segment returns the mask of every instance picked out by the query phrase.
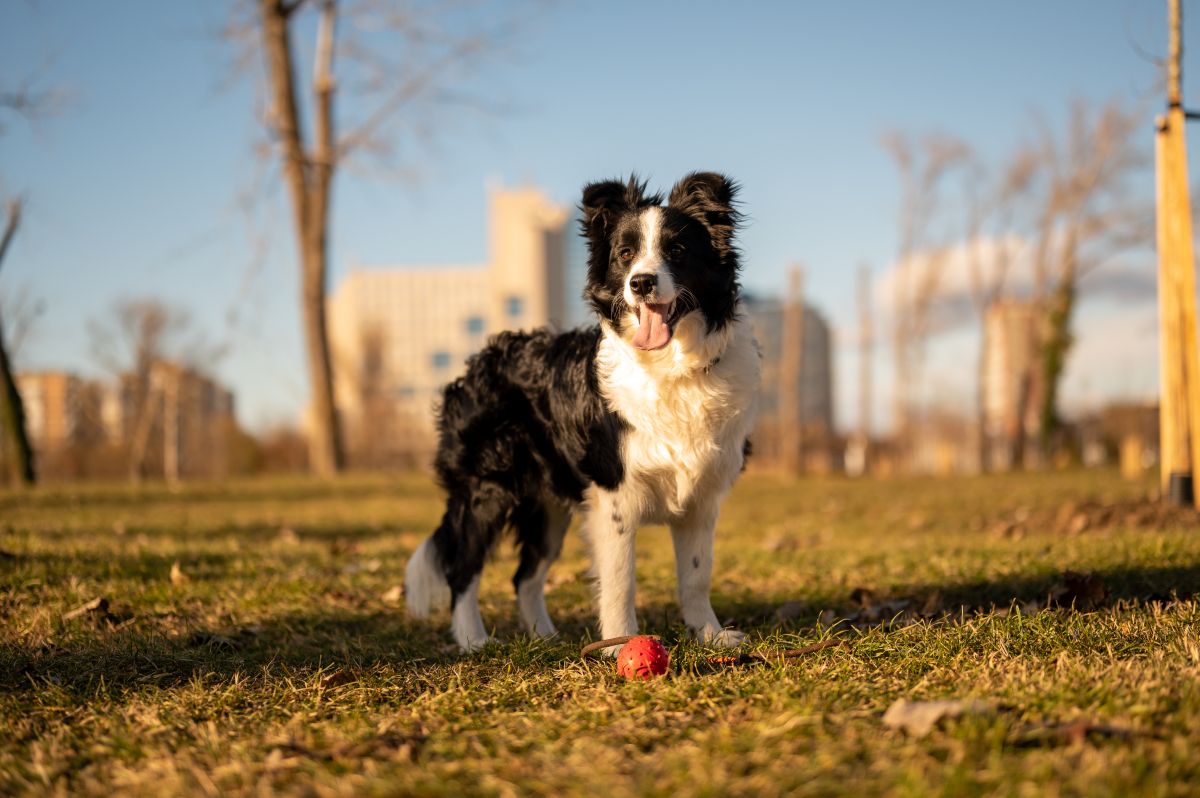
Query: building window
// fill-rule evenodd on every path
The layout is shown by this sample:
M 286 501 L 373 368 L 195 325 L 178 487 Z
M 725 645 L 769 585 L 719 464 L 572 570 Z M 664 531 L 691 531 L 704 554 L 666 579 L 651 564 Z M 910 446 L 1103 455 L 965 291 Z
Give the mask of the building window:
M 507 302 L 508 315 L 513 318 L 521 317 L 523 310 L 523 300 L 519 297 L 510 297 Z
M 446 352 L 436 352 L 433 356 L 433 364 L 435 368 L 447 368 L 450 364 L 450 354 Z
M 484 318 L 477 316 L 473 316 L 467 319 L 467 329 L 470 334 L 479 334 L 483 332 L 484 328 Z

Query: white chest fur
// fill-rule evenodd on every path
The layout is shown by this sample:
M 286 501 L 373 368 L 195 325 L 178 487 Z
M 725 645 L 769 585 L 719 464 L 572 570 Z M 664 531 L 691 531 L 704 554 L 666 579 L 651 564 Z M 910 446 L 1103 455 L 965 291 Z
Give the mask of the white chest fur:
M 681 319 L 671 342 L 661 350 L 645 352 L 632 348 L 608 328 L 597 352 L 601 391 L 610 409 L 620 414 L 629 426 L 621 452 L 627 475 L 621 491 L 635 491 L 645 520 L 661 522 L 682 514 L 699 498 L 719 499 L 725 494 L 742 467 L 744 442 L 753 424 L 761 375 L 759 348 L 748 319 L 739 311 L 733 323 L 720 333 L 708 334 L 698 313 Z

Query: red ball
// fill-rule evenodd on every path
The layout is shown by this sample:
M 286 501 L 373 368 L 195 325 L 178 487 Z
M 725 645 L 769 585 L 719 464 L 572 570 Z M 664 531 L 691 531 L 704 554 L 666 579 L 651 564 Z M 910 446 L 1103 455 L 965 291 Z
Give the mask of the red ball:
M 648 681 L 655 676 L 665 674 L 668 668 L 669 656 L 664 646 L 656 639 L 640 635 L 627 642 L 618 655 L 618 673 L 630 679 L 642 679 Z

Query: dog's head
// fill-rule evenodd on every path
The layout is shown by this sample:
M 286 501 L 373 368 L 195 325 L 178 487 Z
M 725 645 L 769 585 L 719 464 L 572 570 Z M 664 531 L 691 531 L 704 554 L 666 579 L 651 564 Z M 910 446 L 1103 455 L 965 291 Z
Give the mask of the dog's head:
M 600 317 L 625 343 L 639 350 L 652 351 L 666 347 L 677 335 L 681 338 L 711 335 L 723 331 L 733 321 L 739 290 L 737 279 L 739 264 L 734 235 L 740 216 L 733 203 L 739 186 L 723 175 L 708 172 L 688 174 L 671 191 L 664 206 L 660 194 L 646 194 L 646 185 L 632 175 L 628 182 L 610 181 L 589 184 L 582 192 L 582 226 L 589 245 L 588 279 L 585 295 Z M 699 341 L 680 341 L 688 349 Z

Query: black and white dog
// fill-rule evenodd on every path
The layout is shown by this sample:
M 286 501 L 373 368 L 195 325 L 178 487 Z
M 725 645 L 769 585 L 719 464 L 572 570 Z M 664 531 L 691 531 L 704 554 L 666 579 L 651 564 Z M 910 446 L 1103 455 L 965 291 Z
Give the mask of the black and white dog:
M 584 190 L 582 227 L 590 248 L 585 296 L 599 316 L 599 327 L 560 334 L 503 332 L 469 361 L 466 375 L 447 386 L 440 412 L 436 470 L 449 495 L 442 525 L 415 552 L 406 569 L 407 613 L 418 618 L 450 600 L 454 638 L 465 651 L 479 648 L 490 640 L 478 606 L 478 585 L 486 557 L 506 526 L 514 527 L 522 551 L 514 581 L 522 621 L 528 632 L 539 637 L 556 633 L 543 598 L 547 571 L 557 557 L 573 513 L 585 507 L 585 532 L 592 547 L 602 639 L 636 634 L 634 539 L 639 524 L 668 524 L 675 548 L 679 599 L 686 624 L 699 639 L 726 647 L 739 644 L 745 634 L 722 628 L 709 603 L 714 537 L 720 506 L 743 466 L 756 409 L 761 370 L 757 341 L 739 300 L 736 183 L 716 173 L 693 173 L 673 187 L 665 204 L 636 179 L 590 183 Z

